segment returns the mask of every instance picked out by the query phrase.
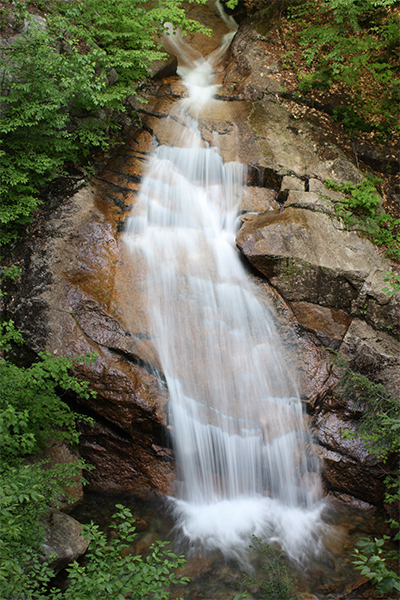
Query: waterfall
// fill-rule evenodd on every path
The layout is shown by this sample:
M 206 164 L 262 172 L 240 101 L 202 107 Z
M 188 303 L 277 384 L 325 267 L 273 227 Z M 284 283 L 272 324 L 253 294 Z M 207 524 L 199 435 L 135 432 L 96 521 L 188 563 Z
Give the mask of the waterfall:
M 249 281 L 234 242 L 246 169 L 238 162 L 223 163 L 215 135 L 213 147 L 203 142 L 197 118 L 215 95 L 214 70 L 229 45 L 233 32 L 224 39 L 221 47 L 206 59 L 186 47 L 181 38 L 171 32 L 167 45 L 179 60 L 179 72 L 189 96 L 175 104 L 168 126 L 176 126 L 170 145 L 159 145 L 149 161 L 138 200 L 130 217 L 125 239 L 134 261 L 144 258 L 147 271 L 147 300 L 149 327 L 170 394 L 169 419 L 178 468 L 179 498 L 172 500 L 180 533 L 193 544 L 220 550 L 228 556 L 244 554 L 253 533 L 266 539 L 275 539 L 294 557 L 300 558 L 314 539 L 321 512 L 318 464 L 310 451 L 310 441 L 303 417 L 294 368 L 284 351 L 274 324 L 273 309 L 261 301 Z

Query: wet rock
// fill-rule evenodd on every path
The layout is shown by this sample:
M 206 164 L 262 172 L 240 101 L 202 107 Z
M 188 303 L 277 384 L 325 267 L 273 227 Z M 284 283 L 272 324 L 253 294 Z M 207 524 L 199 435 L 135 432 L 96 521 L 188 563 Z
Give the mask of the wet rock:
M 40 522 L 44 530 L 44 542 L 42 545 L 43 553 L 49 562 L 49 566 L 57 573 L 86 552 L 90 541 L 84 539 L 82 535 L 82 525 L 70 516 L 54 509 L 50 509 L 47 515 L 42 518 Z
M 317 446 L 318 453 L 323 462 L 323 469 L 322 473 L 325 484 L 328 490 L 335 490 L 355 497 L 373 505 L 378 505 L 382 503 L 384 497 L 385 489 L 383 482 L 385 476 L 383 471 L 377 467 L 373 469 L 369 466 L 363 466 L 357 461 L 343 454 L 328 449 L 322 446 Z
M 400 383 L 400 343 L 391 336 L 384 332 L 378 332 L 365 322 L 354 318 L 347 332 L 340 349 L 341 354 L 349 361 L 350 367 L 364 374 L 377 383 L 383 384 L 388 391 L 396 397 L 399 397 Z
M 145 321 L 141 320 L 137 310 L 134 316 L 135 326 L 131 330 L 125 325 L 123 315 L 131 312 L 132 290 L 126 290 L 125 272 L 126 267 L 124 250 L 117 240 L 113 206 L 108 205 L 102 213 L 96 200 L 95 188 L 87 187 L 63 203 L 43 225 L 42 235 L 31 241 L 25 252 L 23 266 L 23 288 L 21 296 L 9 299 L 8 309 L 18 327 L 23 330 L 28 346 L 36 352 L 45 349 L 56 355 L 82 356 L 87 353 L 98 353 L 95 362 L 76 364 L 76 374 L 90 381 L 92 389 L 97 392 L 97 397 L 79 401 L 80 411 L 93 415 L 102 429 L 101 442 L 92 443 L 94 430 L 84 430 L 82 437 L 82 455 L 96 465 L 97 469 L 87 475 L 95 487 L 124 491 L 130 489 L 139 490 L 140 486 L 167 491 L 167 479 L 173 471 L 171 461 L 165 462 L 159 451 L 152 450 L 152 443 L 162 448 L 164 444 L 163 428 L 166 424 L 166 410 L 167 395 L 155 376 L 157 361 L 147 333 Z M 119 298 L 115 297 L 115 289 L 120 291 Z
M 179 577 L 189 577 L 191 581 L 196 581 L 200 577 L 211 571 L 213 567 L 213 559 L 209 557 L 196 557 L 191 559 L 190 559 L 185 563 L 183 567 L 177 569 L 176 574 Z
M 361 500 L 350 495 L 336 492 L 330 492 L 329 497 L 331 501 L 345 504 L 346 506 L 350 506 L 358 510 L 366 511 L 375 510 L 376 512 L 376 507 L 372 504 Z
M 82 426 L 80 450 L 83 457 L 96 468 L 87 474 L 90 481 L 90 489 L 98 491 L 106 491 L 110 493 L 131 493 L 144 497 L 149 491 L 156 491 L 162 494 L 170 493 L 175 473 L 173 456 L 171 451 L 164 446 L 155 446 L 154 441 L 155 436 L 152 431 L 144 432 L 140 431 L 140 423 L 137 424 L 138 431 L 136 437 L 130 437 L 116 427 L 112 428 L 105 423 L 95 422 L 93 426 Z
M 349 418 L 345 419 L 342 415 L 336 413 L 320 414 L 316 421 L 316 438 L 321 444 L 330 449 L 350 457 L 354 460 L 365 466 L 376 466 L 378 462 L 374 455 L 368 453 L 364 443 L 361 439 L 345 439 L 344 432 L 348 431 L 354 434 L 357 422 Z
M 330 396 L 337 384 L 337 378 L 335 374 L 332 370 L 328 353 L 322 348 L 318 348 L 308 337 L 302 337 L 297 343 L 297 367 L 299 375 L 299 388 L 302 401 L 306 403 L 311 414 L 321 405 L 326 403 L 326 398 Z
M 291 306 L 298 321 L 306 330 L 312 334 L 315 342 L 320 345 L 334 349 L 338 349 L 342 341 L 351 322 L 351 317 L 348 312 L 341 310 L 324 307 L 306 302 L 292 302 Z

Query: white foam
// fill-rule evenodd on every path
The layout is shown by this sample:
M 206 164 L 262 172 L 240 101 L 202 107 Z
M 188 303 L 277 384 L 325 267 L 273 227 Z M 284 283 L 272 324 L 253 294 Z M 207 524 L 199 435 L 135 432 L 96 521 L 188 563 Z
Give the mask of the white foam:
M 290 558 L 300 564 L 305 564 L 322 549 L 322 536 L 327 527 L 323 522 L 321 516 L 324 507 L 324 503 L 318 503 L 311 510 L 298 507 L 289 507 L 274 499 L 262 497 L 240 497 L 233 500 L 224 500 L 207 504 L 198 504 L 170 498 L 177 521 L 176 528 L 186 540 L 189 546 L 196 547 L 200 546 L 210 551 L 220 550 L 226 558 L 236 558 L 242 562 L 246 562 L 253 534 L 264 542 L 273 544 L 285 551 Z

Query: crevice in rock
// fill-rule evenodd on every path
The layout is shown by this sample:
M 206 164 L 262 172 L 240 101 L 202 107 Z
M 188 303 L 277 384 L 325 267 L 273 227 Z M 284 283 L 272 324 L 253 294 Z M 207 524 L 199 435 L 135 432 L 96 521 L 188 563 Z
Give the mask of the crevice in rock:
M 283 175 L 278 174 L 274 169 L 268 167 L 264 167 L 260 165 L 249 164 L 251 165 L 247 165 L 247 185 L 253 187 L 268 188 L 278 192 L 280 190 L 283 178 Z
M 137 175 L 130 174 L 107 168 L 107 172 L 108 171 L 115 174 L 120 175 L 125 178 L 128 182 L 140 183 L 141 179 L 141 177 Z M 141 160 L 143 159 L 138 159 Z M 143 161 L 144 163 L 144 158 Z
M 132 432 L 137 433 L 139 436 L 133 436 L 124 429 L 116 424 L 110 421 L 105 417 L 92 409 L 82 402 L 79 399 L 73 392 L 67 392 L 62 399 L 77 415 L 82 417 L 82 422 L 77 424 L 80 433 L 84 435 L 85 430 L 88 426 L 90 432 L 90 425 L 85 423 L 84 419 L 87 417 L 92 419 L 103 428 L 110 433 L 111 436 L 129 444 L 133 443 L 147 449 L 147 446 L 141 444 L 141 435 L 143 432 L 143 420 L 147 419 L 153 423 L 155 437 L 163 443 L 165 435 L 163 427 L 146 415 L 141 420 L 132 421 Z M 170 447 L 166 442 L 166 447 Z
M 125 192 L 132 192 L 132 190 L 122 185 L 116 184 L 105 179 L 97 176 L 92 176 L 99 181 L 101 181 L 112 187 L 113 187 L 118 190 L 122 190 Z M 125 177 L 128 178 L 128 177 L 129 176 Z
M 292 208 L 296 208 L 300 209 L 307 210 L 314 212 L 327 214 L 327 215 L 332 217 L 336 217 L 336 214 L 332 211 L 329 210 L 322 206 L 308 204 L 296 203 L 290 203 L 290 207 Z M 283 192 L 279 197 L 279 203 L 281 203 L 281 198 L 283 198 Z M 285 192 L 287 191 L 286 201 L 288 196 L 289 190 L 285 190 Z
M 160 385 L 163 389 L 168 390 L 167 383 L 164 375 L 161 370 L 140 358 L 136 355 L 128 352 L 121 349 L 110 346 L 102 346 L 107 348 L 110 352 L 119 356 L 125 360 L 126 362 L 142 368 L 148 372 L 148 373 L 156 378 Z
M 141 113 L 147 116 L 153 117 L 159 119 L 170 119 L 174 121 L 184 127 L 188 126 L 180 119 L 174 115 L 166 113 L 157 113 L 149 111 L 147 111 L 143 109 L 138 109 L 138 113 Z M 154 134 L 150 128 L 144 123 L 142 123 L 142 127 L 147 131 L 153 135 L 155 135 Z

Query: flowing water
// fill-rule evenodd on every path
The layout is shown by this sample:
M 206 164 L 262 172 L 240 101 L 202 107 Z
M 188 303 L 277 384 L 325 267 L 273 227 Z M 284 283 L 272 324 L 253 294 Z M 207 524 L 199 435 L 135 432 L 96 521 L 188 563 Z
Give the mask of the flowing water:
M 147 274 L 147 301 L 149 326 L 170 393 L 169 418 L 178 467 L 179 497 L 171 500 L 178 530 L 189 545 L 221 550 L 224 555 L 243 558 L 253 535 L 278 542 L 294 559 L 301 560 L 308 554 L 317 552 L 322 504 L 317 460 L 313 456 L 308 432 L 304 424 L 294 369 L 284 351 L 273 323 L 273 310 L 260 301 L 251 286 L 235 245 L 235 238 L 246 169 L 238 162 L 222 162 L 216 134 L 212 146 L 203 142 L 197 119 L 207 111 L 217 88 L 214 82 L 214 69 L 227 50 L 234 31 L 223 39 L 221 47 L 205 59 L 184 44 L 178 35 L 170 35 L 168 43 L 179 60 L 178 72 L 188 92 L 188 97 L 176 103 L 170 117 L 171 145 L 158 145 L 150 161 L 126 233 L 126 242 L 130 249 L 133 262 L 144 258 Z

